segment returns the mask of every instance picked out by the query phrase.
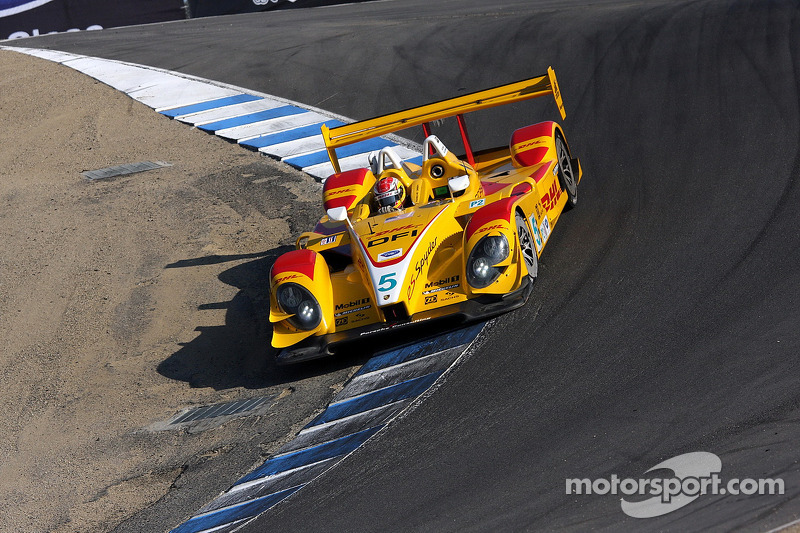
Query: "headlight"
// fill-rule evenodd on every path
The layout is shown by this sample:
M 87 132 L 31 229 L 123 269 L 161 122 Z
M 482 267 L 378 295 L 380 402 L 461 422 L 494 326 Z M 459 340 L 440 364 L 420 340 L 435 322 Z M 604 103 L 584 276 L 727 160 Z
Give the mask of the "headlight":
M 295 315 L 287 319 L 291 324 L 299 329 L 308 330 L 314 330 L 320 323 L 322 315 L 320 306 L 315 297 L 305 288 L 295 283 L 286 283 L 277 287 L 276 298 L 278 303 L 282 310 L 288 314 Z
M 495 281 L 503 271 L 494 265 L 501 262 L 507 258 L 509 254 L 509 243 L 505 236 L 501 235 L 499 236 L 489 236 L 483 237 L 473 249 L 468 259 L 466 271 L 467 281 L 473 288 L 485 288 Z

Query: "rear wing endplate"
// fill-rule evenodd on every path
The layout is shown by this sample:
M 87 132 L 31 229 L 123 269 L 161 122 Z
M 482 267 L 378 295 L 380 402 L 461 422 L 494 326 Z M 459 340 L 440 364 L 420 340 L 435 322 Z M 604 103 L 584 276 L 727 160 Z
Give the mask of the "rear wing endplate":
M 336 148 L 388 134 L 400 130 L 446 118 L 493 107 L 552 94 L 563 121 L 566 116 L 555 73 L 549 66 L 546 75 L 528 79 L 409 109 L 341 126 L 331 129 L 323 124 L 321 128 L 324 141 L 335 172 L 341 172 L 336 152 Z

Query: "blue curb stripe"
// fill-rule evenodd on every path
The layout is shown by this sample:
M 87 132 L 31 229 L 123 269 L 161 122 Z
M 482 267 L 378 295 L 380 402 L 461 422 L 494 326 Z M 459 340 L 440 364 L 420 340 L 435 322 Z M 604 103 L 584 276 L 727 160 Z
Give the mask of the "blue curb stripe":
M 324 124 L 331 128 L 340 126 L 345 124 L 337 120 L 330 120 L 296 128 L 272 134 L 265 135 L 244 141 L 240 142 L 239 144 L 253 148 L 258 149 L 273 145 L 292 141 L 317 135 L 321 135 L 321 126 Z
M 410 163 L 416 164 L 421 166 L 423 162 L 423 157 L 421 156 L 405 160 Z
M 320 445 L 267 460 L 264 464 L 235 483 L 237 485 L 290 470 L 353 452 L 384 426 L 379 425 Z
M 305 427 L 311 427 L 363 412 L 408 398 L 412 398 L 421 394 L 426 390 L 442 375 L 443 371 L 439 371 L 415 378 L 348 400 L 329 406 L 325 411 Z
M 308 111 L 291 105 L 287 105 L 267 110 L 235 117 L 197 126 L 200 130 L 211 132 L 253 123 L 296 114 L 307 113 Z
M 475 339 L 486 324 L 482 322 L 469 327 L 454 331 L 429 339 L 424 340 L 411 344 L 374 356 L 354 376 L 362 375 L 415 359 L 433 354 L 444 350 L 466 344 Z
M 379 150 L 387 146 L 397 146 L 397 143 L 380 138 L 373 138 L 336 149 L 339 159 L 350 156 L 370 152 L 375 150 Z M 327 150 L 322 150 L 313 153 L 283 160 L 284 162 L 301 169 L 315 165 L 325 163 L 329 161 Z
M 239 94 L 196 104 L 184 106 L 167 110 L 162 110 L 161 114 L 171 117 L 181 116 L 208 110 L 262 99 L 261 97 L 247 94 Z
M 300 489 L 303 485 L 295 487 L 222 510 L 197 517 L 191 519 L 172 530 L 171 533 L 196 533 L 231 523 L 237 521 L 254 517 L 268 509 Z
M 290 472 L 285 475 L 280 475 L 273 478 L 264 480 L 245 487 L 237 487 L 233 490 L 224 493 L 208 504 L 202 507 L 194 516 L 199 517 L 220 510 L 228 508 L 291 488 L 305 485 L 321 475 L 335 464 L 340 461 L 341 457 L 335 457 L 326 461 L 319 462 L 302 469 Z

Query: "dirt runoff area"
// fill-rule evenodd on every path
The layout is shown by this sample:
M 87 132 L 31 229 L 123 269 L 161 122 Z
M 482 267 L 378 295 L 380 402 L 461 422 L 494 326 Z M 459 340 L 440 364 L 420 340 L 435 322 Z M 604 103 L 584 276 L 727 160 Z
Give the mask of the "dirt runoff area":
M 64 66 L 0 49 L 0 347 L 0 502 L 0 531 L 110 531 L 148 515 L 148 531 L 174 527 L 286 441 L 320 408 L 353 370 L 353 362 L 301 370 L 276 368 L 269 349 L 267 274 L 272 263 L 321 213 L 321 186 L 310 178 L 261 155 L 159 115 L 131 98 Z M 271 398 L 259 415 L 163 430 L 164 422 L 189 407 L 263 396 Z M 81 172 L 141 161 L 168 161 L 169 167 L 106 180 L 90 181 Z

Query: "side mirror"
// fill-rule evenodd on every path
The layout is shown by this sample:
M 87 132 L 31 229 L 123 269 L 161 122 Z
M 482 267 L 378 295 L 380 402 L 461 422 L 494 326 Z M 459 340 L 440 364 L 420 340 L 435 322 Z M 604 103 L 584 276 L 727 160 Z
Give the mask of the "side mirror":
M 327 214 L 330 220 L 337 222 L 341 222 L 348 219 L 347 213 L 347 209 L 344 207 L 337 207 L 335 208 L 331 208 L 327 210 Z
M 463 175 L 448 179 L 448 186 L 452 194 L 466 190 L 470 184 L 470 179 L 468 175 Z

